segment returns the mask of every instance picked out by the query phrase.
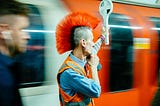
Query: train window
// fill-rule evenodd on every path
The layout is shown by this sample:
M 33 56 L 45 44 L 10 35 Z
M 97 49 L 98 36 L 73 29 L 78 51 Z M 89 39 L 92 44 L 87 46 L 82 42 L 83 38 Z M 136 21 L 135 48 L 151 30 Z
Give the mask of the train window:
M 44 46 L 45 42 L 44 37 L 44 33 L 41 31 L 44 30 L 44 26 L 42 22 L 41 16 L 39 11 L 38 8 L 33 5 L 28 5 L 31 11 L 30 15 L 29 16 L 30 22 L 30 26 L 26 29 L 23 31 L 27 31 L 31 37 L 31 38 L 28 43 L 28 47 L 26 53 L 19 55 L 16 58 L 19 68 L 19 72 L 18 70 L 19 75 L 20 87 L 26 87 L 37 86 L 41 85 L 44 80 Z
M 133 84 L 133 71 L 132 67 L 133 61 L 133 37 L 131 28 L 129 24 L 129 20 L 130 18 L 126 16 L 125 15 L 112 13 L 109 19 L 110 26 L 111 32 L 111 41 L 110 64 L 110 78 L 109 83 L 110 91 L 120 91 L 124 90 L 131 89 Z
M 160 83 L 160 71 L 159 73 L 160 67 L 160 18 L 158 17 L 150 17 L 150 21 L 154 23 L 153 24 L 156 26 L 153 28 L 152 29 L 157 31 L 158 33 L 158 67 L 157 70 L 158 68 L 157 72 L 156 76 L 157 74 L 159 85 Z

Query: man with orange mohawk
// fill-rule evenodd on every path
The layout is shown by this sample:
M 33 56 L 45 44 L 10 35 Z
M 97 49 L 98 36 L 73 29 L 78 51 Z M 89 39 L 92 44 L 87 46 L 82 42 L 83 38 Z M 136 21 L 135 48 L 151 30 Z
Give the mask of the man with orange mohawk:
M 83 12 L 73 12 L 65 17 L 58 25 L 56 31 L 56 43 L 57 49 L 60 54 L 64 53 L 68 51 L 72 51 L 62 65 L 57 75 L 57 79 L 58 81 L 60 98 L 61 106 L 94 106 L 94 104 L 92 98 L 96 98 L 100 96 L 101 90 L 101 88 L 97 71 L 97 67 L 99 63 L 99 59 L 97 55 L 93 54 L 94 46 L 93 38 L 93 34 L 92 30 L 98 25 L 99 21 L 97 18 Z M 102 38 L 103 42 L 104 38 Z M 86 58 L 89 57 L 91 58 Z

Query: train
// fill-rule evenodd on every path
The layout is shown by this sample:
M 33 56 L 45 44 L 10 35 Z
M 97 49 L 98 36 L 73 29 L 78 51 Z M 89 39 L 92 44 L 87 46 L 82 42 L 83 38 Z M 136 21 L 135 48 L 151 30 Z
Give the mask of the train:
M 159 72 L 160 66 L 160 5 L 153 5 L 141 4 L 134 2 L 127 2 L 123 0 L 118 0 L 120 1 L 113 0 L 113 11 L 109 17 L 110 37 L 110 44 L 106 46 L 102 44 L 101 48 L 98 53 L 99 58 L 102 65 L 102 69 L 98 72 L 102 89 L 102 92 L 99 98 L 94 98 L 95 104 L 97 106 L 150 106 L 158 88 L 158 84 L 160 80 Z M 61 55 L 57 52 L 56 45 L 55 32 L 57 24 L 59 23 L 64 16 L 71 12 L 78 11 L 84 11 L 89 13 L 99 18 L 101 21 L 100 23 L 94 31 L 94 41 L 96 41 L 100 35 L 103 22 L 102 18 L 99 12 L 99 5 L 102 0 L 32 0 L 19 0 L 19 1 L 27 4 L 31 11 L 29 16 L 30 22 L 30 26 L 22 31 L 28 32 L 31 37 L 28 44 L 26 53 L 17 56 L 16 58 L 19 63 L 20 69 L 19 73 L 21 77 L 19 78 L 20 86 L 19 92 L 20 91 L 24 106 L 60 106 L 58 89 L 56 76 L 59 68 L 68 54 L 70 53 L 68 52 Z

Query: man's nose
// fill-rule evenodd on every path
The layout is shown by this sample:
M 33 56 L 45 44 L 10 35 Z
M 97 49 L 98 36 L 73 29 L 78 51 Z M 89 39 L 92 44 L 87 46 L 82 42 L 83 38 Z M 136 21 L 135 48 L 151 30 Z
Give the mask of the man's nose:
M 27 40 L 31 39 L 30 35 L 27 33 L 24 34 L 24 39 L 28 39 Z

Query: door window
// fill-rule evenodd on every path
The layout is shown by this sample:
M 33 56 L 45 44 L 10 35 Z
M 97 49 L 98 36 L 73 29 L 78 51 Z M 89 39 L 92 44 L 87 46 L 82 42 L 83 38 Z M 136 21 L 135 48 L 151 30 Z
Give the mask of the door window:
M 109 73 L 110 73 L 109 77 L 110 77 L 109 81 L 109 85 L 110 91 L 118 91 L 122 90 L 131 89 L 133 84 L 133 39 L 132 28 L 130 27 L 129 20 L 130 18 L 126 16 L 121 14 L 117 14 L 113 13 L 113 15 L 112 13 L 109 20 L 111 32 L 111 44 L 110 61 L 110 69 Z

